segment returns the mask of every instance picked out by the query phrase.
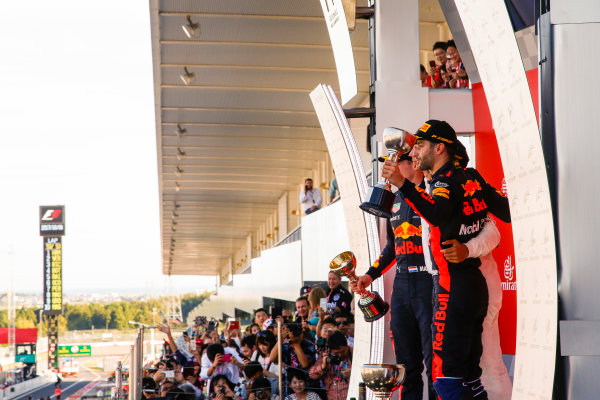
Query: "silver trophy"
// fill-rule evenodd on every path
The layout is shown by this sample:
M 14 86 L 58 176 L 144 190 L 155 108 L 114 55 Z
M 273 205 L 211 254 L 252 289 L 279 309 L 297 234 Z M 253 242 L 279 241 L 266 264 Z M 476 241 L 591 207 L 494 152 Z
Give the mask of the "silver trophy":
M 389 181 L 382 177 L 376 185 L 369 188 L 367 195 L 368 201 L 363 202 L 359 207 L 364 211 L 379 217 L 390 218 L 392 206 L 396 196 L 391 192 L 391 185 Z M 383 132 L 384 144 L 388 151 L 388 159 L 392 161 L 396 162 L 402 154 L 411 150 L 417 138 L 410 133 L 402 129 L 391 127 L 386 127 Z
M 361 373 L 362 379 L 365 384 L 374 394 L 377 399 L 391 399 L 392 393 L 400 387 L 404 381 L 406 372 L 404 365 L 400 364 L 364 364 L 361 369 Z

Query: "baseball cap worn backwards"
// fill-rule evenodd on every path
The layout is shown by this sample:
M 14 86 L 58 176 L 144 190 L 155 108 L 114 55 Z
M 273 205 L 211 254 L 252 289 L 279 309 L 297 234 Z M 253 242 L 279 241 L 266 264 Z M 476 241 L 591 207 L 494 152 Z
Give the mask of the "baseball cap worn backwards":
M 422 127 L 418 129 L 415 135 L 417 139 L 427 140 L 432 142 L 443 143 L 450 145 L 457 143 L 457 136 L 455 130 L 445 121 L 433 120 L 429 120 L 424 123 Z

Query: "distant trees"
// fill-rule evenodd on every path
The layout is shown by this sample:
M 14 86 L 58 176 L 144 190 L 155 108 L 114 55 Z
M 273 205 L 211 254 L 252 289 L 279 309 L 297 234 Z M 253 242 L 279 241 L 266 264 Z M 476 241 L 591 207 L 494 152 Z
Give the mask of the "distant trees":
M 65 330 L 116 329 L 127 329 L 133 327 L 129 324 L 130 320 L 150 325 L 165 320 L 164 312 L 168 298 L 159 298 L 145 301 L 122 301 L 105 304 L 96 303 L 82 304 L 65 304 L 63 315 L 59 317 L 59 329 Z M 22 308 L 17 310 L 15 324 L 17 328 L 33 328 L 39 325 L 39 308 Z M 182 313 L 185 321 L 190 311 L 201 303 L 208 297 L 209 293 L 199 295 L 191 294 L 182 295 L 181 300 Z M 8 327 L 7 310 L 1 310 L 0 315 L 0 327 Z M 45 330 L 45 325 L 41 328 Z

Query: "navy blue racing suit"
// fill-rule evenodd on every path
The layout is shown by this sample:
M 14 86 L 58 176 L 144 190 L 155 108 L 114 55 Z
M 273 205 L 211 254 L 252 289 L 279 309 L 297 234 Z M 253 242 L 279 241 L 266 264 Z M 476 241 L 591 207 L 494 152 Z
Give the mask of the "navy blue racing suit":
M 402 387 L 401 400 L 423 400 L 423 385 L 422 374 L 424 361 L 427 368 L 429 398 L 434 399 L 432 375 L 432 334 L 431 330 L 432 316 L 432 276 L 426 271 L 421 238 L 421 219 L 404 199 L 403 193 L 397 192 L 392 211 L 392 217 L 388 220 L 387 243 L 378 259 L 367 272 L 374 280 L 378 278 L 395 264 L 396 272 L 391 299 L 391 331 L 397 363 L 404 364 L 406 368 L 406 377 Z

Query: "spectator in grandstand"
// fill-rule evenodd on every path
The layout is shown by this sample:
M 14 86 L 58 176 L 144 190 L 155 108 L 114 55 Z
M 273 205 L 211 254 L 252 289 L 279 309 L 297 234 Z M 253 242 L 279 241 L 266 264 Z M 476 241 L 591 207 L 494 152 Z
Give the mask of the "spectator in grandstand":
M 316 333 L 318 324 L 320 319 L 319 315 L 323 315 L 324 311 L 321 307 L 321 299 L 326 299 L 327 295 L 324 289 L 320 287 L 316 287 L 308 296 L 309 309 L 307 325 L 311 332 L 313 339 L 316 337 Z
M 321 400 L 318 394 L 312 391 L 307 391 L 306 389 L 307 381 L 306 374 L 303 370 L 299 370 L 294 368 L 289 368 L 287 372 L 287 378 L 288 384 L 291 389 L 293 393 L 287 396 L 284 400 Z
M 257 356 L 256 360 L 263 366 L 263 371 L 269 371 L 271 364 L 270 355 L 272 350 L 276 343 L 276 338 L 272 332 L 268 331 L 260 331 L 256 338 Z
M 258 357 L 257 352 L 256 339 L 257 341 L 256 335 L 248 335 L 241 340 L 241 355 L 246 365 L 250 360 L 254 360 Z
M 160 387 L 161 384 L 165 382 L 166 378 L 164 371 L 159 370 L 154 374 L 152 378 L 156 383 L 157 387 Z
M 168 380 L 165 380 L 160 386 L 159 393 L 159 397 L 166 397 L 166 395 L 168 392 L 176 387 L 176 385 L 175 383 Z
M 155 380 L 149 377 L 144 377 L 142 380 L 142 392 L 143 398 L 154 398 L 158 396 L 157 390 L 158 386 Z
M 445 65 L 439 67 L 439 75 L 441 79 L 441 85 L 436 87 L 440 88 L 450 88 L 450 75 L 449 75 Z
M 432 78 L 432 87 L 436 88 L 443 87 L 443 81 L 440 72 L 440 67 L 445 67 L 447 62 L 446 53 L 447 43 L 438 41 L 433 46 L 433 50 L 434 56 L 436 60 L 430 61 L 430 69 L 429 73 Z
M 351 372 L 352 353 L 345 336 L 340 332 L 335 332 L 328 338 L 327 345 L 330 352 L 328 356 L 323 357 L 316 362 L 309 370 L 309 377 L 313 379 L 323 379 L 327 393 L 327 400 L 339 400 L 346 399 L 348 388 L 349 379 Z
M 420 78 L 422 85 L 422 87 L 433 87 L 432 78 L 431 76 L 427 74 L 427 72 L 425 68 L 421 63 L 420 66 Z
M 292 322 L 293 320 L 293 315 L 291 311 L 286 309 L 283 309 L 282 312 L 282 322 L 285 323 Z
M 299 200 L 301 204 L 303 211 L 308 215 L 320 209 L 322 201 L 320 189 L 313 188 L 313 180 L 310 178 L 306 178 L 304 189 L 300 191 Z
M 184 392 L 184 390 L 179 387 L 174 387 L 164 394 L 167 399 L 174 400 L 194 400 L 195 395 L 188 395 L 188 394 Z
M 180 365 L 185 366 L 192 366 L 194 361 L 193 357 L 189 357 L 189 352 L 186 351 L 185 353 L 178 349 L 177 345 L 173 337 L 169 326 L 167 325 L 160 324 L 156 327 L 159 331 L 165 333 L 167 336 L 169 346 L 172 352 L 173 359 L 169 362 L 174 362 Z M 185 337 L 188 335 L 184 335 L 184 339 Z
M 238 345 L 236 341 L 232 338 L 225 340 L 225 342 L 224 347 L 227 348 L 231 349 L 238 353 L 239 356 L 241 353 L 240 347 Z
M 212 400 L 240 399 L 242 398 L 236 393 L 236 385 L 229 380 L 226 375 L 215 375 L 211 381 L 209 387 L 209 398 Z
M 329 316 L 321 321 L 317 331 L 317 335 L 318 337 L 317 341 L 319 341 L 319 338 L 323 339 L 321 342 L 321 346 L 325 346 L 326 341 L 333 332 L 338 331 L 337 324 L 334 318 Z
M 264 322 L 268 319 L 269 319 L 269 315 L 268 314 L 264 308 L 259 308 L 254 311 L 254 323 L 256 323 L 261 329 L 265 329 L 263 327 Z
M 329 313 L 331 309 L 334 313 L 339 313 L 343 311 L 349 313 L 351 310 L 352 294 L 341 285 L 341 278 L 333 272 L 329 272 L 328 277 L 328 288 L 329 286 L 327 301 L 327 308 Z
M 203 391 L 205 381 L 201 380 L 199 375 L 200 373 L 200 366 L 196 365 L 191 369 L 191 373 L 187 371 L 191 368 L 184 368 L 183 374 L 187 383 L 191 384 L 193 386 L 197 389 L 201 391 Z
M 241 332 L 239 328 L 239 322 L 237 322 L 238 324 L 238 328 L 231 329 L 231 322 L 229 321 L 225 324 L 224 335 L 226 340 L 231 339 L 232 339 L 236 342 L 238 349 L 241 345 Z
M 278 400 L 279 396 L 272 394 L 271 384 L 267 379 L 263 378 L 258 378 L 252 383 L 252 387 L 246 399 L 249 400 Z
M 296 321 L 299 322 L 308 320 L 309 314 L 309 308 L 310 308 L 308 300 L 306 297 L 300 297 L 296 299 Z
M 334 178 L 331 180 L 329 190 L 329 203 L 332 203 L 334 198 L 336 197 L 336 193 L 339 194 L 339 188 L 337 183 L 337 179 L 334 175 Z M 335 175 L 335 171 L 333 171 L 334 173 Z
M 309 286 L 304 286 L 302 287 L 301 287 L 299 296 L 302 297 L 308 297 L 308 296 L 312 290 L 313 289 Z
M 262 331 L 257 336 L 256 343 L 258 356 L 256 360 L 262 367 L 264 372 L 264 376 L 270 381 L 273 389 L 273 393 L 278 393 L 278 367 L 276 363 L 271 362 L 270 354 L 276 342 L 275 336 L 269 331 Z
M 250 361 L 243 367 L 244 378 L 242 381 L 242 398 L 246 399 L 252 387 L 252 383 L 257 379 L 264 378 L 264 371 L 260 363 L 254 361 Z
M 256 323 L 252 323 L 250 326 L 251 334 L 255 335 L 262 330 L 260 325 Z
M 347 313 L 342 313 L 334 316 L 337 325 L 337 329 L 345 335 L 348 341 L 348 345 L 353 348 L 354 342 L 354 315 Z
M 188 400 L 201 400 L 205 398 L 203 392 L 191 384 L 189 383 L 184 383 L 179 386 L 179 390 L 180 389 L 184 392 L 185 396 L 184 398 Z
M 452 88 L 463 88 L 468 87 L 468 76 L 465 68 L 455 43 L 452 39 L 447 42 L 447 57 L 449 61 L 447 65 L 447 69 L 450 76 L 450 80 L 449 85 Z
M 283 339 L 281 346 L 282 347 L 281 360 L 284 366 L 302 369 L 306 371 L 312 366 L 315 361 L 316 352 L 314 343 L 304 338 L 301 325 L 298 323 L 288 323 L 284 328 L 286 338 L 279 338 L 279 340 Z M 270 359 L 273 363 L 277 363 L 279 359 L 278 347 L 276 344 L 272 349 L 270 355 Z M 317 383 L 314 384 L 318 387 Z
M 309 307 L 309 318 L 318 318 L 319 314 L 320 304 L 321 299 L 326 298 L 327 294 L 325 290 L 321 287 L 317 287 L 312 290 L 308 297 Z
M 240 372 L 239 367 L 243 367 L 243 360 L 241 359 L 236 351 L 229 348 L 225 348 L 220 344 L 212 344 L 207 347 L 206 351 L 201 360 L 201 368 L 200 377 L 205 380 L 211 379 L 212 375 L 225 375 L 232 383 L 237 384 L 240 380 Z

